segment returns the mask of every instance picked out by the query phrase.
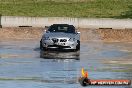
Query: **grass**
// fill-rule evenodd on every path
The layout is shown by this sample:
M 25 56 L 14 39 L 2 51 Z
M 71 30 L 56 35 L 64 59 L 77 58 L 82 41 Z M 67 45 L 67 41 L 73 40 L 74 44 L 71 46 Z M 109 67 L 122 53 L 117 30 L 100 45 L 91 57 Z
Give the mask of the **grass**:
M 131 18 L 132 12 L 131 8 L 130 7 L 132 4 L 132 0 L 0 0 L 0 14 L 8 16 L 30 16 L 47 17 L 84 17 L 101 18 Z

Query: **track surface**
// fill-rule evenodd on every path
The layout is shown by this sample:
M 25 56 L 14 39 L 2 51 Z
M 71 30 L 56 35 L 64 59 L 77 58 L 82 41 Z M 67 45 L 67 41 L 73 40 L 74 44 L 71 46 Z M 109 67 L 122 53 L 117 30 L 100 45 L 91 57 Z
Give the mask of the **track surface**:
M 94 79 L 132 79 L 132 43 L 114 43 L 92 42 L 86 42 L 81 43 L 81 50 L 77 52 L 56 52 L 58 51 L 50 52 L 46 52 L 40 51 L 39 46 L 39 41 L 37 40 L 13 40 L 9 41 L 0 41 L 0 88 L 82 88 L 80 84 L 78 82 L 78 78 L 81 74 L 80 71 L 83 66 L 89 73 L 89 78 Z M 128 86 L 110 86 L 112 87 L 104 86 L 94 86 L 89 88 L 131 88 Z

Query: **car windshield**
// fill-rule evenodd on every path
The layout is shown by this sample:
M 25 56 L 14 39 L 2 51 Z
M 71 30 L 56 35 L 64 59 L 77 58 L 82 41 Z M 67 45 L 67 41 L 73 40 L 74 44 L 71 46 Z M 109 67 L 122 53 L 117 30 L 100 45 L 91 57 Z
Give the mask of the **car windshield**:
M 48 31 L 53 32 L 60 32 L 71 33 L 75 33 L 75 27 L 71 25 L 54 25 L 50 26 L 50 28 L 48 30 Z

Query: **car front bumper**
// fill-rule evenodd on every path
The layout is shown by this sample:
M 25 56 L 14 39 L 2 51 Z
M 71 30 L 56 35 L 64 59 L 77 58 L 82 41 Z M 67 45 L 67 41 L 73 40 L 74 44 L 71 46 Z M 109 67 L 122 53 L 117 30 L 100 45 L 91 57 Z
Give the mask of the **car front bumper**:
M 76 49 L 77 43 L 76 41 L 71 41 L 63 42 L 59 42 L 59 41 L 55 43 L 51 40 L 43 40 L 42 43 L 43 47 L 46 48 L 53 48 L 66 49 Z

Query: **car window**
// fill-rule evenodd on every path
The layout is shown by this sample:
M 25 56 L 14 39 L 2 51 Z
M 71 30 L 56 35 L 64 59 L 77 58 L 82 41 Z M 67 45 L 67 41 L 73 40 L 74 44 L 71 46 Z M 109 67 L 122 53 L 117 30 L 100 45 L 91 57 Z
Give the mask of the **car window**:
M 48 31 L 53 32 L 60 32 L 71 33 L 75 33 L 75 27 L 71 25 L 52 25 L 49 29 Z

